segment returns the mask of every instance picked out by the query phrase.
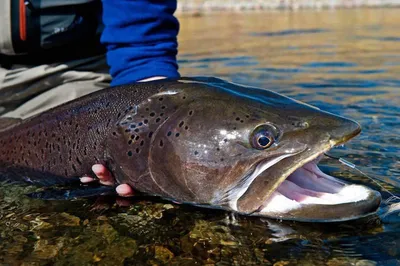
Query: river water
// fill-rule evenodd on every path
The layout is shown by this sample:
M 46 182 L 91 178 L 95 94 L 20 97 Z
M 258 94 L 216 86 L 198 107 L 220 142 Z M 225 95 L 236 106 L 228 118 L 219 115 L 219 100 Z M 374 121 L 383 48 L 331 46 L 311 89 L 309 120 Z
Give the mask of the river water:
M 287 222 L 237 216 L 225 212 L 205 210 L 161 201 L 153 202 L 146 199 L 131 200 L 131 206 L 123 207 L 106 198 L 96 201 L 48 202 L 29 198 L 23 195 L 33 189 L 7 185 L 0 188 L 0 265 L 260 265 L 400 265 L 400 219 L 393 219 L 391 223 L 384 223 L 376 216 L 357 221 L 333 224 L 314 224 Z M 332 150 L 331 154 L 353 162 L 385 188 L 395 194 L 400 195 L 400 9 L 364 9 L 360 10 L 228 13 L 193 16 L 181 15 L 180 49 L 179 62 L 182 76 L 214 76 L 238 83 L 271 89 L 325 110 L 357 120 L 363 127 L 362 133 L 343 147 Z M 381 191 L 386 199 L 389 195 L 375 183 L 331 159 L 325 159 L 321 163 L 323 169 L 328 173 L 350 181 L 364 184 Z

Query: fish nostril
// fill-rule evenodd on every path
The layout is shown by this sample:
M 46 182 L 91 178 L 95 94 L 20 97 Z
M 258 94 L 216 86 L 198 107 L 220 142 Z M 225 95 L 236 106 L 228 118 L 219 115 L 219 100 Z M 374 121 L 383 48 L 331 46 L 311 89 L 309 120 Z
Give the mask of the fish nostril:
M 309 127 L 310 126 L 308 122 L 306 121 L 295 121 L 291 123 L 291 125 L 297 128 L 301 129 L 305 129 Z

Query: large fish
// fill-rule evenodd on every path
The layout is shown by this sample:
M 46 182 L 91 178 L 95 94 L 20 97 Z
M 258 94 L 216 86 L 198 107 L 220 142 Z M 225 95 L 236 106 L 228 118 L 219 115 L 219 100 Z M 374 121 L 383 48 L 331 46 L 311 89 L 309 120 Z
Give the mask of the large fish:
M 357 135 L 361 130 L 359 124 L 351 120 L 325 112 L 311 106 L 268 90 L 237 85 L 218 79 L 197 78 L 174 81 L 161 81 L 110 88 L 86 96 L 19 123 L 6 125 L 3 119 L 3 128 L 0 132 L 0 176 L 10 180 L 20 180 L 43 185 L 63 183 L 89 173 L 92 165 L 96 163 L 103 163 L 110 169 L 118 183 L 128 183 L 139 191 L 164 198 L 205 207 L 220 208 L 244 214 L 303 221 L 338 221 L 354 219 L 375 212 L 380 203 L 381 197 L 379 193 L 364 186 L 350 184 L 323 173 L 317 166 L 318 161 L 323 153 Z

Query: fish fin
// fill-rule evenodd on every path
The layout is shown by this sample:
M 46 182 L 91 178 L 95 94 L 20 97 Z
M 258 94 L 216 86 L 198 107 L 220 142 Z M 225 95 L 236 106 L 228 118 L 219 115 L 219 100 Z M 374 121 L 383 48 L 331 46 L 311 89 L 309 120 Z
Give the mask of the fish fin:
M 32 198 L 46 200 L 71 200 L 75 199 L 88 198 L 103 195 L 116 195 L 115 187 L 109 186 L 87 186 L 73 189 L 57 189 L 53 188 L 27 194 L 27 196 Z
M 3 117 L 1 118 L 0 119 L 0 131 L 4 131 L 4 130 L 12 127 L 18 124 L 23 120 L 19 118 Z
M 70 177 L 70 178 L 30 169 L 31 168 L 16 166 L 10 166 L 0 163 L 0 182 L 14 183 L 19 184 L 28 184 L 38 186 L 48 187 L 59 186 L 68 186 L 72 187 L 81 184 L 80 178 L 76 177 Z

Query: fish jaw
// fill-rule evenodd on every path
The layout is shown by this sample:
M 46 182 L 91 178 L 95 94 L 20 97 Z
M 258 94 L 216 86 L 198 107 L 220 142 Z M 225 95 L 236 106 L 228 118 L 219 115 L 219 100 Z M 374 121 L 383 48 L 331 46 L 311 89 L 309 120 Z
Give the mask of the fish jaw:
M 347 183 L 332 176 L 325 174 L 318 168 L 317 164 L 321 156 L 297 169 L 286 178 L 271 195 L 267 200 L 263 202 L 259 209 L 251 215 L 307 222 L 336 222 L 357 219 L 374 213 L 380 205 L 381 199 L 380 193 L 365 186 Z
M 307 150 L 279 161 L 257 176 L 242 197 L 237 201 L 236 211 L 249 215 L 261 216 L 280 219 L 308 222 L 330 222 L 351 220 L 360 218 L 375 212 L 379 207 L 381 200 L 380 193 L 362 185 L 350 184 L 322 172 L 317 165 L 323 154 L 335 146 L 341 145 L 360 133 L 361 129 L 358 123 L 348 119 L 337 117 L 343 121 L 341 128 L 332 129 L 325 139 L 321 138 L 314 145 L 309 143 Z

